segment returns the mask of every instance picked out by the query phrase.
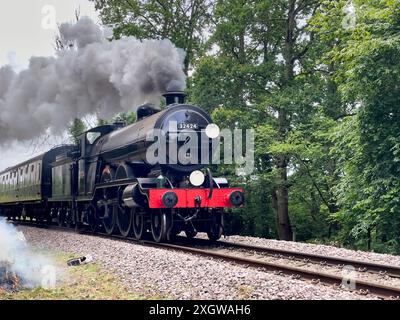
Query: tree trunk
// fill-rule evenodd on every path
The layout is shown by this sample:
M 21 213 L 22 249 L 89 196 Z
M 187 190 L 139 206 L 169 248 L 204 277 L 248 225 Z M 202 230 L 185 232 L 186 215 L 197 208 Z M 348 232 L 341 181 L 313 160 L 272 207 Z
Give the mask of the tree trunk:
M 277 157 L 276 163 L 278 174 L 278 185 L 276 191 L 276 205 L 277 223 L 278 233 L 279 239 L 284 240 L 291 241 L 293 236 L 290 222 L 288 206 L 289 206 L 289 201 L 288 178 L 287 173 L 288 159 L 288 155 L 282 154 Z M 279 132 L 280 138 L 283 142 L 286 138 L 287 124 L 286 113 L 281 109 L 278 116 Z
M 289 195 L 287 183 L 287 166 L 285 156 L 280 156 L 278 160 L 278 166 L 279 178 L 280 182 L 277 188 L 276 193 L 276 199 L 277 221 L 277 226 L 279 239 L 284 240 L 291 241 L 293 236 L 292 230 L 290 222 L 288 206 L 289 203 L 288 199 Z
M 289 216 L 289 196 L 287 170 L 288 170 L 288 155 L 282 154 L 277 157 L 276 166 L 277 166 L 279 183 L 276 190 L 277 204 L 277 208 L 276 212 L 277 216 L 277 224 L 279 239 L 283 240 L 292 241 L 293 237 L 292 229 Z M 285 62 L 285 68 L 283 77 L 283 81 L 286 86 L 290 86 L 294 78 L 294 30 L 296 25 L 295 8 L 296 0 L 289 0 L 288 15 L 286 19 L 286 31 L 283 51 L 283 55 Z M 279 140 L 284 142 L 290 127 L 290 125 L 285 107 L 281 107 L 278 112 L 278 124 Z

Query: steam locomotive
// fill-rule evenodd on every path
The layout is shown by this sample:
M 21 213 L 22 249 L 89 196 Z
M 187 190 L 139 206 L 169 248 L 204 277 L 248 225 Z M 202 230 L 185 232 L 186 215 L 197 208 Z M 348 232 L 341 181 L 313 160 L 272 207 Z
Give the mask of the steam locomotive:
M 162 109 L 151 105 L 145 105 L 137 108 L 137 122 L 128 126 L 118 122 L 93 128 L 81 135 L 78 145 L 59 146 L 41 155 L 6 170 L 0 173 L 0 214 L 11 219 L 37 222 L 84 229 L 88 229 L 93 232 L 118 233 L 125 237 L 133 236 L 137 239 L 143 239 L 151 236 L 156 242 L 170 241 L 177 234 L 184 231 L 188 237 L 194 237 L 199 232 L 206 232 L 210 240 L 215 241 L 220 238 L 224 230 L 223 208 L 238 207 L 244 205 L 244 193 L 242 189 L 229 187 L 227 179 L 213 177 L 209 167 L 201 161 L 194 161 L 190 153 L 195 153 L 195 159 L 206 149 L 208 156 L 213 154 L 212 141 L 219 137 L 219 129 L 212 121 L 209 115 L 200 108 L 185 103 L 185 94 L 181 92 L 170 92 L 164 95 L 166 99 L 166 107 Z M 189 131 L 199 136 L 206 134 L 207 139 L 184 152 L 184 157 L 188 157 L 190 161 L 169 161 L 155 163 L 149 162 L 148 151 L 156 142 L 148 140 L 149 134 L 157 130 L 161 131 L 167 143 L 165 153 L 167 160 L 179 151 L 171 149 L 169 140 L 173 134 L 180 134 Z M 190 138 L 177 143 L 175 147 L 182 147 Z M 177 123 L 175 129 L 171 129 L 170 123 Z

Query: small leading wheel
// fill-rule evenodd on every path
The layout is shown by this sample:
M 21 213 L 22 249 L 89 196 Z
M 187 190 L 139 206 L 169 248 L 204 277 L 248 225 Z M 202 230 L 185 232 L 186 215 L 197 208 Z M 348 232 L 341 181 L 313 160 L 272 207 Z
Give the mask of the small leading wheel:
M 58 209 L 57 214 L 57 224 L 60 228 L 61 227 L 64 225 L 65 221 L 65 213 L 64 209 L 60 209 L 62 208 Z
M 116 207 L 117 213 L 117 223 L 120 234 L 124 237 L 126 237 L 130 236 L 132 229 L 132 221 L 133 219 L 132 214 L 132 210 L 128 208 L 123 208 L 119 206 Z
M 68 207 L 65 212 L 65 223 L 67 228 L 70 228 L 74 227 L 74 223 L 71 210 Z
M 132 223 L 134 235 L 137 240 L 140 240 L 144 238 L 146 232 L 145 225 L 144 213 L 141 210 L 137 208 L 133 208 L 132 210 L 131 208 L 132 214 Z
M 212 219 L 209 226 L 209 230 L 207 232 L 208 237 L 210 241 L 214 242 L 220 239 L 223 233 L 223 216 L 221 212 L 212 212 Z
M 159 243 L 162 242 L 169 240 L 168 234 L 170 230 L 172 217 L 171 216 L 171 215 L 164 210 L 154 210 L 151 215 L 151 230 L 154 241 Z
M 110 235 L 114 233 L 116 225 L 116 221 L 115 214 L 114 214 L 116 210 L 115 206 L 107 205 L 105 205 L 103 211 L 104 209 L 104 214 L 102 218 L 103 226 L 107 235 Z

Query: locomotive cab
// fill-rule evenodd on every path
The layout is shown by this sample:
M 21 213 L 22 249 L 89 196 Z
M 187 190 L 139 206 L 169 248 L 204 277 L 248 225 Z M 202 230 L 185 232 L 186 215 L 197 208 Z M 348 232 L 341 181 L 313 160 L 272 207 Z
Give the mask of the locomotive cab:
M 113 131 L 123 126 L 121 123 L 116 123 L 112 125 L 105 125 L 96 127 L 83 133 L 80 138 L 79 143 L 79 147 L 80 153 L 78 163 L 78 189 L 77 187 L 79 196 L 84 196 L 88 194 L 92 194 L 92 190 L 94 186 L 96 178 L 97 164 L 98 156 L 95 155 L 99 153 L 98 143 L 101 138 Z

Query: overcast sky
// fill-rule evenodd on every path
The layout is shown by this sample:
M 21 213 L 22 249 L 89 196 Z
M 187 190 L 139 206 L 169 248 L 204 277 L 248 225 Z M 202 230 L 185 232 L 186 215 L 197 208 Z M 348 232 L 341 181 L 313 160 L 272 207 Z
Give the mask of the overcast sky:
M 86 0 L 1 0 L 0 21 L 0 66 L 11 64 L 15 69 L 19 71 L 27 67 L 31 56 L 50 56 L 54 54 L 54 38 L 56 34 L 56 23 L 71 22 L 75 20 L 75 10 L 80 8 L 81 16 L 87 15 L 91 17 L 94 21 L 99 22 L 99 18 L 94 9 L 93 3 Z M 39 148 L 35 147 L 41 141 L 34 141 L 33 143 L 29 142 L 22 144 L 14 144 L 3 147 L 0 147 L 0 170 L 25 160 L 43 151 L 50 146 L 48 143 Z M 55 19 L 53 19 L 53 13 L 55 13 Z M 61 140 L 58 137 L 56 143 Z

